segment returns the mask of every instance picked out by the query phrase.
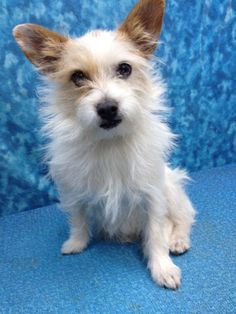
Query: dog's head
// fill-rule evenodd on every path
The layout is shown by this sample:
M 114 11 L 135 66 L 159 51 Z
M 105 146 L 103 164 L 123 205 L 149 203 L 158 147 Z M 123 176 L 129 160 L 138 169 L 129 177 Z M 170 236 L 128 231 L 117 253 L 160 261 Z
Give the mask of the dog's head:
M 149 60 L 156 47 L 157 40 L 161 31 L 165 0 L 142 0 L 137 3 L 124 22 L 118 29 L 112 32 L 98 30 L 90 32 L 80 38 L 72 39 L 33 24 L 24 24 L 16 26 L 13 31 L 15 38 L 26 56 L 39 70 L 45 76 L 54 83 L 56 91 L 55 96 L 55 102 L 62 114 L 77 120 L 82 129 L 98 132 L 103 137 L 126 133 L 134 129 L 147 113 L 152 111 L 153 98 L 155 93 L 151 68 Z

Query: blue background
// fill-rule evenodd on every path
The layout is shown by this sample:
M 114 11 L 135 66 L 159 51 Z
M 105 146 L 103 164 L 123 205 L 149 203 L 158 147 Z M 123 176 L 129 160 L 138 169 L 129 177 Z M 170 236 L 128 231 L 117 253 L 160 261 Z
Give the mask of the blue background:
M 172 164 L 185 167 L 190 171 L 218 166 L 236 161 L 236 61 L 236 0 L 208 0 L 204 1 L 168 0 L 161 41 L 156 54 L 165 63 L 159 67 L 168 85 L 168 102 L 173 109 L 170 121 L 173 131 L 180 135 L 177 148 L 172 157 Z M 56 201 L 55 186 L 44 176 L 48 171 L 42 163 L 42 140 L 38 131 L 40 126 L 38 115 L 39 102 L 36 95 L 36 87 L 39 83 L 38 77 L 33 68 L 20 51 L 11 34 L 13 27 L 20 23 L 37 23 L 60 32 L 73 35 L 81 35 L 88 30 L 96 28 L 112 29 L 121 22 L 136 1 L 132 0 L 82 0 L 54 1 L 0 0 L 0 102 L 0 216 L 50 204 Z

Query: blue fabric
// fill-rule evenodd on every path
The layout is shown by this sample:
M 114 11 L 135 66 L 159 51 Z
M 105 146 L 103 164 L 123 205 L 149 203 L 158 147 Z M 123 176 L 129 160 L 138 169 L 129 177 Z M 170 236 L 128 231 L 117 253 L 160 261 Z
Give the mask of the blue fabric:
M 176 133 L 180 135 L 177 148 L 172 159 L 173 165 L 186 166 L 190 171 L 225 164 L 236 161 L 236 122 L 236 113 L 235 109 L 236 101 L 235 77 L 236 69 L 236 42 L 235 38 L 236 16 L 236 2 L 227 0 L 188 1 L 184 0 L 168 0 L 162 36 L 157 55 L 165 63 L 160 65 L 160 69 L 169 86 L 168 94 L 169 104 L 174 108 L 171 119 L 171 125 Z M 120 23 L 136 1 L 132 0 L 115 0 L 111 1 L 101 0 L 41 0 L 0 0 L 0 62 L 1 66 L 0 79 L 0 214 L 4 215 L 49 204 L 55 201 L 56 195 L 53 185 L 43 175 L 48 171 L 41 163 L 42 152 L 41 147 L 42 140 L 39 135 L 38 130 L 40 125 L 37 113 L 39 104 L 36 95 L 36 86 L 39 82 L 33 68 L 20 51 L 11 34 L 13 28 L 16 24 L 29 22 L 40 24 L 52 29 L 73 35 L 80 35 L 90 29 L 99 28 L 106 28 L 111 29 Z
M 151 279 L 142 256 L 139 244 L 124 245 L 98 241 L 94 241 L 83 254 L 71 256 L 60 256 L 60 246 L 67 237 L 67 226 L 65 216 L 54 206 L 39 209 L 0 218 L 0 313 L 81 313 L 85 314 L 104 313 L 146 313 L 150 314 L 163 313 L 207 313 L 236 313 L 236 284 L 235 280 L 236 268 L 236 210 L 236 165 L 220 168 L 199 172 L 192 175 L 194 182 L 188 187 L 188 191 L 198 211 L 197 222 L 192 233 L 192 248 L 187 254 L 173 258 L 175 263 L 182 268 L 183 279 L 181 288 L 175 292 L 163 289 L 154 284 Z

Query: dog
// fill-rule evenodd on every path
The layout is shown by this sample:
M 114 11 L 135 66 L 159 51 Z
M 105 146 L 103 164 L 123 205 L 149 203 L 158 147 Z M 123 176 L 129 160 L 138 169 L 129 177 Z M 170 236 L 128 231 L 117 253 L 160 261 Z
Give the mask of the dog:
M 195 215 L 195 211 L 184 189 L 184 185 L 187 175 L 184 170 L 171 168 L 168 163 L 169 154 L 173 146 L 174 138 L 166 122 L 165 85 L 154 66 L 152 57 L 161 31 L 165 4 L 165 0 L 141 0 L 136 4 L 122 24 L 115 31 L 95 30 L 75 39 L 57 33 L 35 24 L 22 24 L 15 27 L 12 34 L 26 56 L 38 69 L 46 83 L 41 92 L 43 105 L 40 111 L 44 121 L 43 131 L 50 139 L 47 149 L 46 158 L 49 165 L 49 172 L 56 184 L 59 192 L 61 207 L 70 215 L 70 237 L 63 245 L 61 250 L 63 254 L 79 253 L 87 247 L 92 234 L 96 232 L 125 243 L 141 237 L 144 255 L 147 257 L 149 270 L 154 281 L 163 287 L 177 289 L 181 281 L 181 271 L 172 261 L 169 253 L 182 254 L 190 248 L 190 234 Z

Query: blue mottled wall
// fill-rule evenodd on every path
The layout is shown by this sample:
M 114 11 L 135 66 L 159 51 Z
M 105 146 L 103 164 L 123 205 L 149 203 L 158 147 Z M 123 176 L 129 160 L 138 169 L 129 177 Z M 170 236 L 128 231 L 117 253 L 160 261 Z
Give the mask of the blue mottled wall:
M 202 1 L 168 0 L 163 31 L 161 39 L 162 43 L 156 54 L 166 63 L 161 66 L 161 70 L 169 86 L 169 103 L 174 108 L 171 120 L 172 127 L 176 133 L 180 134 L 179 145 L 174 154 L 172 160 L 174 165 L 181 165 L 193 170 L 220 165 L 236 161 L 236 116 L 235 112 L 236 100 L 236 0 L 208 0 Z M 0 214 L 7 214 L 37 207 L 55 201 L 55 193 L 53 185 L 43 176 L 47 171 L 41 162 L 41 140 L 38 132 L 39 126 L 39 121 L 37 116 L 38 102 L 36 95 L 37 76 L 32 67 L 23 56 L 13 39 L 11 33 L 12 28 L 17 24 L 26 22 L 37 23 L 53 29 L 74 35 L 82 35 L 87 29 L 100 28 L 111 28 L 117 25 L 135 2 L 134 0 L 60 0 L 56 1 L 48 0 L 0 0 L 0 167 Z

